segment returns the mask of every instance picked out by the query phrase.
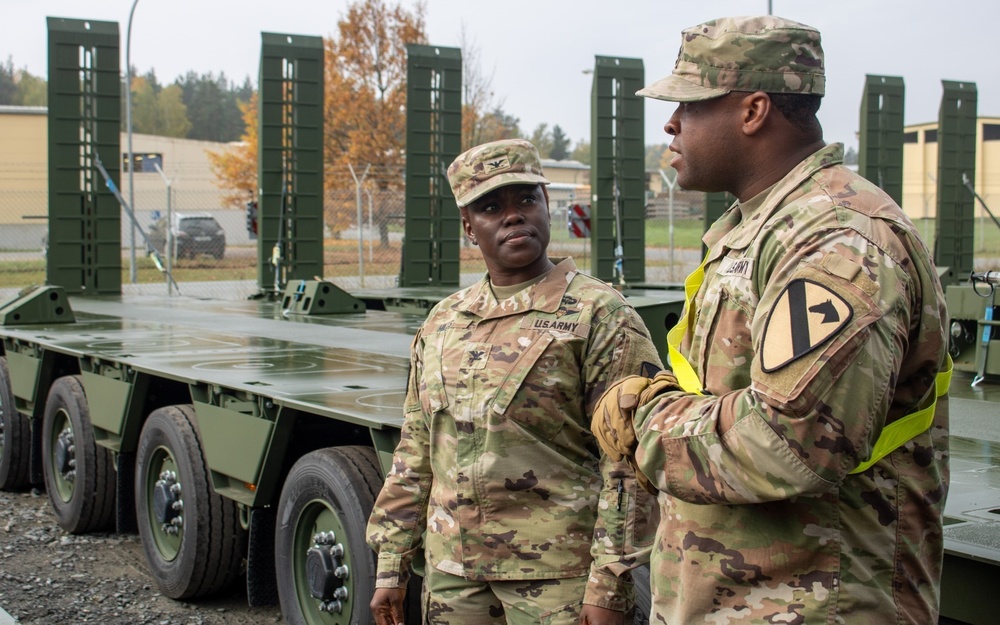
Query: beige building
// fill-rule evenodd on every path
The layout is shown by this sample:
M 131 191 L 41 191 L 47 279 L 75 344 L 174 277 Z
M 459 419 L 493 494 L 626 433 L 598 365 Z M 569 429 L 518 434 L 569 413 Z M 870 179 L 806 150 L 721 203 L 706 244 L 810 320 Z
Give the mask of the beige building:
M 590 184 L 590 166 L 575 160 L 564 160 L 542 159 L 542 168 L 546 177 L 551 183 L 548 188 L 551 209 L 553 213 L 553 218 L 565 218 L 567 208 L 575 203 L 589 204 Z
M 47 116 L 45 107 L 26 107 L 0 106 L 0 225 L 18 223 L 35 218 L 44 218 L 47 213 Z
M 937 213 L 938 123 L 934 122 L 907 126 L 904 129 L 903 162 L 903 188 L 902 207 L 909 217 L 914 220 L 935 218 Z M 981 117 L 977 119 L 976 142 L 976 170 L 972 183 L 976 192 L 994 213 L 1000 214 L 1000 117 Z M 978 201 L 974 201 L 977 216 L 987 215 Z
M 31 249 L 37 247 L 47 230 L 48 198 L 48 160 L 47 109 L 42 107 L 0 106 L 0 249 Z M 147 228 L 156 216 L 165 214 L 167 205 L 167 182 L 170 181 L 172 209 L 176 211 L 224 211 L 223 193 L 216 185 L 209 163 L 208 152 L 222 152 L 229 144 L 132 133 L 133 152 L 138 163 L 145 163 L 133 173 L 135 187 L 134 206 L 140 225 Z M 120 139 L 122 153 L 120 191 L 127 202 L 130 196 L 128 175 L 123 166 L 128 145 L 127 134 L 122 132 Z M 243 217 L 230 209 L 236 221 L 242 222 Z M 154 162 L 160 164 L 163 176 L 152 166 Z

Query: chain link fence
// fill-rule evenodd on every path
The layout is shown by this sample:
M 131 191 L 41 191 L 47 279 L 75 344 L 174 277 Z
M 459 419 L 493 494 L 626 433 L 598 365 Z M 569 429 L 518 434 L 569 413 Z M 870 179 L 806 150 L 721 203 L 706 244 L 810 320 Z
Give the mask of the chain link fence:
M 157 223 L 165 223 L 168 211 L 174 216 L 211 218 L 224 233 L 220 248 L 179 249 L 169 262 L 177 288 L 169 287 L 167 276 L 148 253 L 145 238 L 137 230 L 134 250 L 135 282 L 132 278 L 132 224 L 126 212 L 122 210 L 122 291 L 126 294 L 168 294 L 225 299 L 245 299 L 259 293 L 257 262 L 259 252 L 269 258 L 270 250 L 258 251 L 258 242 L 249 237 L 244 209 L 225 208 L 223 196 L 209 170 L 183 169 L 162 174 L 136 173 L 134 201 L 137 224 L 143 232 L 157 234 Z M 324 206 L 324 277 L 347 290 L 396 287 L 402 255 L 405 202 L 402 171 L 380 171 L 354 165 L 331 172 L 337 189 L 326 191 Z M 0 300 L 6 301 L 26 286 L 44 283 L 48 203 L 45 171 L 37 165 L 14 165 L 0 172 Z M 701 237 L 704 221 L 704 195 L 676 189 L 672 197 L 666 191 L 649 200 L 646 211 L 646 283 L 679 283 L 701 261 Z M 1000 226 L 977 200 L 974 227 L 975 270 L 1000 269 Z M 572 256 L 585 272 L 591 267 L 590 239 L 572 237 L 565 209 L 553 211 L 550 256 Z M 485 270 L 478 248 L 471 246 L 460 231 L 454 234 L 461 239 L 461 287 L 479 280 Z M 922 216 L 919 207 L 908 210 L 929 246 L 934 244 L 935 218 Z M 982 197 L 989 209 L 996 209 L 995 192 Z M 122 175 L 122 196 L 129 202 L 128 176 Z

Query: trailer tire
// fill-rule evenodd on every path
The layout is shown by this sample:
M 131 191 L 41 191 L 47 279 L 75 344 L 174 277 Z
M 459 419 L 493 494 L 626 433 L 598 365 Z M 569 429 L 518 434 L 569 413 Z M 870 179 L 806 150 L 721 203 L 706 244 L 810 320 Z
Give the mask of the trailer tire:
M 150 571 L 160 590 L 165 596 L 175 599 L 185 599 L 213 594 L 231 585 L 239 577 L 247 533 L 241 527 L 236 503 L 217 494 L 212 487 L 196 422 L 194 408 L 190 404 L 160 407 L 149 414 L 140 436 L 136 459 L 135 496 L 139 532 Z
M 369 607 L 375 580 L 375 557 L 366 542 L 365 529 L 374 501 L 382 483 L 374 450 L 357 445 L 316 450 L 302 457 L 293 466 L 284 484 L 279 505 L 275 545 L 276 568 L 280 603 L 284 620 L 293 625 L 366 625 L 373 622 Z M 323 610 L 324 602 L 313 593 L 319 593 L 328 609 L 339 601 L 342 612 Z M 346 566 L 347 576 L 336 574 L 339 566 Z
M 78 534 L 110 528 L 114 519 L 115 505 L 115 473 L 112 453 L 96 444 L 84 390 L 79 375 L 59 377 L 52 385 L 47 396 L 42 426 L 42 464 L 45 486 L 57 523 L 67 532 Z
M 0 357 L 0 490 L 11 491 L 24 488 L 30 484 L 30 452 L 31 436 L 29 419 L 17 410 L 12 390 L 6 357 Z

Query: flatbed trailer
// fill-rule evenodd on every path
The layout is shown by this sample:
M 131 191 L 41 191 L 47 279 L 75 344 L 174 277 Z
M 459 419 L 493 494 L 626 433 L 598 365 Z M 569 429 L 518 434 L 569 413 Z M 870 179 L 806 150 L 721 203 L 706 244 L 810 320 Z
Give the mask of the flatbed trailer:
M 222 301 L 155 296 L 67 298 L 61 290 L 45 287 L 0 308 L 2 353 L 0 409 L 4 410 L 0 454 L 0 487 L 10 489 L 43 482 L 59 525 L 70 532 L 81 533 L 111 527 L 140 534 L 151 573 L 164 595 L 181 600 L 213 593 L 235 581 L 245 558 L 250 603 L 273 604 L 279 596 L 288 622 L 325 623 L 367 622 L 375 562 L 363 538 L 367 516 L 398 438 L 407 377 L 410 342 L 423 316 L 383 311 L 314 315 L 293 313 L 283 301 Z
M 248 598 L 252 606 L 280 602 L 285 619 L 295 624 L 368 623 L 375 562 L 364 533 L 368 514 L 390 464 L 401 426 L 412 338 L 430 307 L 448 293 L 404 289 L 366 292 L 358 299 L 323 281 L 291 289 L 279 300 L 230 301 L 160 296 L 68 296 L 58 287 L 40 287 L 0 306 L 0 425 L 0 488 L 9 489 L 44 483 L 57 523 L 69 533 L 82 533 L 109 528 L 140 534 L 151 576 L 166 596 L 181 600 L 212 594 L 236 581 L 245 565 Z M 683 305 L 681 293 L 673 288 L 626 293 L 661 343 Z

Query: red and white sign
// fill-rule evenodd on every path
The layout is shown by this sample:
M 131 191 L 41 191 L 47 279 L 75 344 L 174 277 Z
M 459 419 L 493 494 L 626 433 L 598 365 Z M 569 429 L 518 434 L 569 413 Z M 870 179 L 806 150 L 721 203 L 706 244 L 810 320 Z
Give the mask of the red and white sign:
M 568 228 L 570 236 L 577 238 L 589 238 L 591 225 L 590 216 L 590 209 L 589 205 L 573 204 L 568 209 Z

